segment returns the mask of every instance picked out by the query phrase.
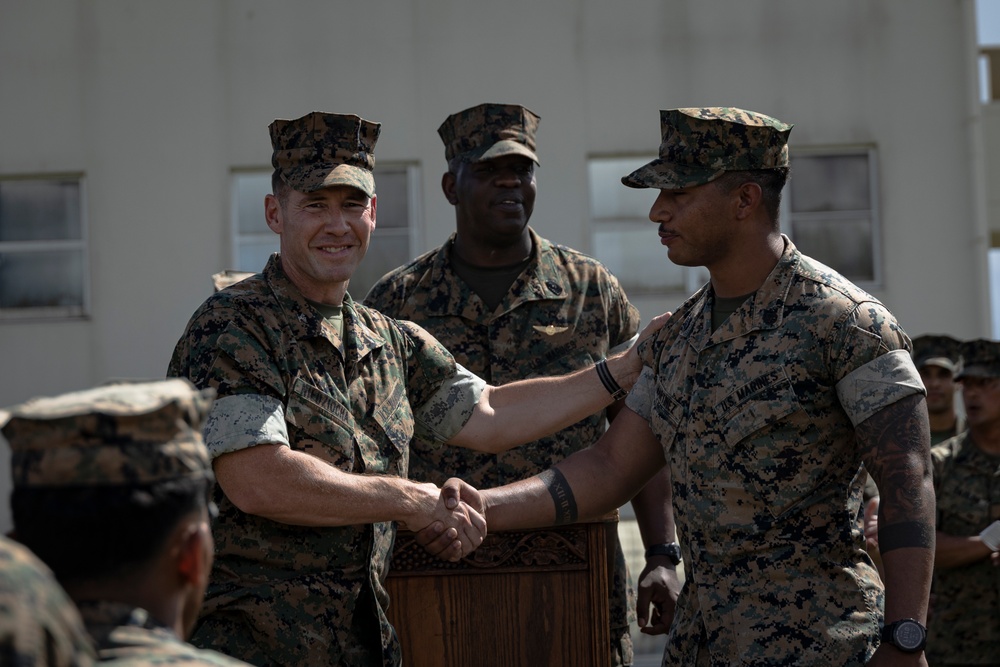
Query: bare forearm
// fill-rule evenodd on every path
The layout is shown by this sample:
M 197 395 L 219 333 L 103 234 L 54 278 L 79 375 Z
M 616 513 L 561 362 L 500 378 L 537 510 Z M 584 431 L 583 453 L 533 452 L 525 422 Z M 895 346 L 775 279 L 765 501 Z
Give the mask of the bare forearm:
M 672 542 L 675 538 L 675 528 L 672 509 L 672 495 L 669 468 L 665 466 L 662 470 L 653 477 L 631 501 L 644 544 L 647 548 L 652 545 Z
M 490 530 L 500 530 L 536 527 L 596 519 L 616 509 L 633 497 L 663 465 L 662 450 L 643 419 L 626 407 L 594 446 L 577 452 L 560 463 L 552 470 L 514 484 L 484 491 L 483 496 Z
M 568 427 L 612 404 L 612 397 L 602 384 L 594 368 L 590 367 L 564 376 L 529 379 L 500 386 L 486 388 L 474 413 L 463 429 L 449 443 L 481 451 L 497 453 L 543 437 Z M 622 366 L 622 362 L 614 358 L 608 362 L 613 374 Z M 619 370 L 616 379 L 626 374 Z M 630 387 L 634 380 L 622 386 Z
M 306 526 L 338 526 L 389 521 L 398 521 L 405 525 L 433 510 L 437 493 L 435 485 L 419 485 L 398 477 L 357 475 L 346 473 L 312 456 L 277 445 L 261 445 L 220 457 L 213 462 L 217 478 L 225 494 L 243 511 L 283 523 Z
M 936 535 L 936 544 L 934 565 L 935 569 L 959 567 L 971 564 L 988 558 L 992 552 L 977 535 L 965 537 L 951 535 L 938 531 Z

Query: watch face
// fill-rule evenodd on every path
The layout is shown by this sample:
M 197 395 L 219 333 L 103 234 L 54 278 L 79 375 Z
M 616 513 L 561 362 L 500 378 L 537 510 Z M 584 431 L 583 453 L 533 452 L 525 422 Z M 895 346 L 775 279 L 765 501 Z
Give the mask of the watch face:
M 903 621 L 896 626 L 893 632 L 893 643 L 902 650 L 916 650 L 924 640 L 924 632 L 918 623 L 910 621 Z

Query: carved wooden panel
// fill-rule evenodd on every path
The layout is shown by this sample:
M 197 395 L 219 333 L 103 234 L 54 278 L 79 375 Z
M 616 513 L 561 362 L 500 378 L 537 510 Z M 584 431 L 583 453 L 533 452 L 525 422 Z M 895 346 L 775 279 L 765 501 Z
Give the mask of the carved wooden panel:
M 529 531 L 490 533 L 478 550 L 458 563 L 448 563 L 428 556 L 409 533 L 398 533 L 387 585 L 391 600 L 388 615 L 401 640 L 405 667 L 519 667 L 603 667 L 609 664 L 608 579 L 608 535 L 617 529 L 616 517 L 612 520 Z

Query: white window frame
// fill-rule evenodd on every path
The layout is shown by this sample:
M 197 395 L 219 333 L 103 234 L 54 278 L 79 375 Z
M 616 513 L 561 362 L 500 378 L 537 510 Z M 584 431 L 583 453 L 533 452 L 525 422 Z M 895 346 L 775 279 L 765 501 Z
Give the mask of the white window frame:
M 61 181 L 72 180 L 77 182 L 79 190 L 80 230 L 80 239 L 33 241 L 0 241 L 0 255 L 28 253 L 43 251 L 75 250 L 80 252 L 82 269 L 81 284 L 82 304 L 77 306 L 48 306 L 17 308 L 0 308 L 0 322 L 21 322 L 33 320 L 72 319 L 86 319 L 91 311 L 91 286 L 89 252 L 89 233 L 86 182 L 84 174 L 77 172 L 62 173 L 26 174 L 0 176 L 0 181 Z

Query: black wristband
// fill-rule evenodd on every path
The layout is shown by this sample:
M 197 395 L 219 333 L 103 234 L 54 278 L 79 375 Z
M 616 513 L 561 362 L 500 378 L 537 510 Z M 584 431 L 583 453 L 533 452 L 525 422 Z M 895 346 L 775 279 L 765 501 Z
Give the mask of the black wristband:
M 671 543 L 659 544 L 651 545 L 645 552 L 645 558 L 648 559 L 655 556 L 666 556 L 672 561 L 674 565 L 678 565 L 682 560 L 680 548 L 676 541 Z
M 598 376 L 603 385 L 615 401 L 621 400 L 628 395 L 628 391 L 622 388 L 615 380 L 607 367 L 606 359 L 602 359 L 595 364 L 595 366 Z

